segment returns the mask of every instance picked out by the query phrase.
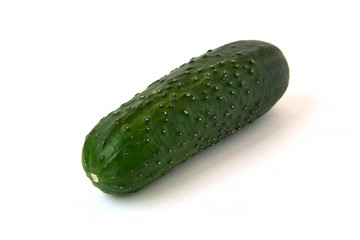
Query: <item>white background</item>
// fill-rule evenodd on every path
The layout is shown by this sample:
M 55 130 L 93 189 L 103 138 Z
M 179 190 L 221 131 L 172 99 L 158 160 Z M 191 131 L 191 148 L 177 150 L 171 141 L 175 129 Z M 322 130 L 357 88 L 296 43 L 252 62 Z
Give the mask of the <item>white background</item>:
M 5 1 L 0 1 L 0 146 L 1 150 L 0 185 L 0 239 L 206 239 L 210 237 L 225 239 L 360 239 L 360 204 L 359 154 L 355 150 L 358 145 L 359 73 L 360 46 L 358 6 L 355 1 L 185 1 L 66 1 Z M 120 197 L 106 195 L 93 186 L 81 167 L 81 149 L 86 135 L 101 118 L 144 89 L 151 83 L 193 57 L 230 42 L 245 39 L 257 39 L 273 43 L 281 49 L 288 60 L 291 74 L 289 87 L 285 95 L 271 111 L 251 125 L 213 147 L 197 155 L 138 193 Z

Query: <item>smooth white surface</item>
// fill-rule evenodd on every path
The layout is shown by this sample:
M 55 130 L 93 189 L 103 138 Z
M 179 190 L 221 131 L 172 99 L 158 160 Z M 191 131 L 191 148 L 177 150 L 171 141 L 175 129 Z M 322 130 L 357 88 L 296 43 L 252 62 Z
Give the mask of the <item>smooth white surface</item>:
M 359 178 L 358 130 L 359 94 L 359 66 L 358 7 L 354 1 L 148 1 L 0 1 L 0 136 L 1 158 L 0 239 L 206 239 L 210 237 L 226 239 L 360 239 Z M 105 195 L 93 186 L 82 170 L 80 154 L 85 136 L 101 118 L 153 82 L 193 57 L 232 41 L 255 39 L 271 42 L 282 50 L 288 61 L 291 73 L 289 88 L 285 95 L 271 111 L 251 125 L 215 146 L 199 154 L 138 193 L 121 197 Z

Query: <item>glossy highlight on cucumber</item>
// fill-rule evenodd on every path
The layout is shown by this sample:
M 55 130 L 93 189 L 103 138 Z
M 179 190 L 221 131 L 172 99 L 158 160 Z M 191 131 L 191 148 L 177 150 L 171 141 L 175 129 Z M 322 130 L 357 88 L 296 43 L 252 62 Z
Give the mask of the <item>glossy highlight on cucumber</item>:
M 82 166 L 93 184 L 105 193 L 114 194 L 124 194 L 137 191 L 159 178 L 175 167 L 200 151 L 213 145 L 255 120 L 270 110 L 286 91 L 289 81 L 289 68 L 283 53 L 275 46 L 266 42 L 254 40 L 233 42 L 212 50 L 192 59 L 151 84 L 142 92 L 138 94 L 102 119 L 91 131 L 86 137 L 82 152 Z

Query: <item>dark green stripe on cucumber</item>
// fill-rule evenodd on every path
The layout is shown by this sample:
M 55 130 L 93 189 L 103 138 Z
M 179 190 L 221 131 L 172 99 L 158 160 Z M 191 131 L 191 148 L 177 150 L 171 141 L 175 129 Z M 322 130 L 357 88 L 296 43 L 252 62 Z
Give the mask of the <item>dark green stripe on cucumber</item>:
M 92 183 L 104 192 L 112 194 L 123 194 L 137 191 L 162 176 L 168 171 L 177 165 L 183 162 L 201 150 L 213 145 L 256 119 L 268 111 L 282 96 L 287 89 L 289 78 L 289 70 L 287 62 L 281 51 L 273 45 L 265 42 L 252 40 L 233 42 L 213 50 L 209 50 L 204 54 L 191 60 L 150 85 L 143 92 L 138 94 L 105 117 L 97 124 L 87 136 L 82 150 L 82 163 L 87 176 L 91 179 Z

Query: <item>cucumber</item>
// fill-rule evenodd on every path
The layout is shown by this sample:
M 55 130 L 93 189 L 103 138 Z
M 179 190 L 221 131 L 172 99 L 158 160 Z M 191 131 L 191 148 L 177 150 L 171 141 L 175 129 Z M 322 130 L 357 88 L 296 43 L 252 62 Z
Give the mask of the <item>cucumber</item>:
M 105 117 L 96 125 L 86 137 L 82 152 L 82 165 L 87 175 L 95 186 L 107 194 L 124 194 L 137 191 L 167 173 L 168 171 L 197 153 L 215 144 L 266 113 L 283 95 L 287 88 L 289 80 L 289 69 L 286 59 L 280 50 L 273 45 L 262 41 L 249 40 L 232 42 L 192 59 L 151 84 L 142 92 L 138 94 Z

